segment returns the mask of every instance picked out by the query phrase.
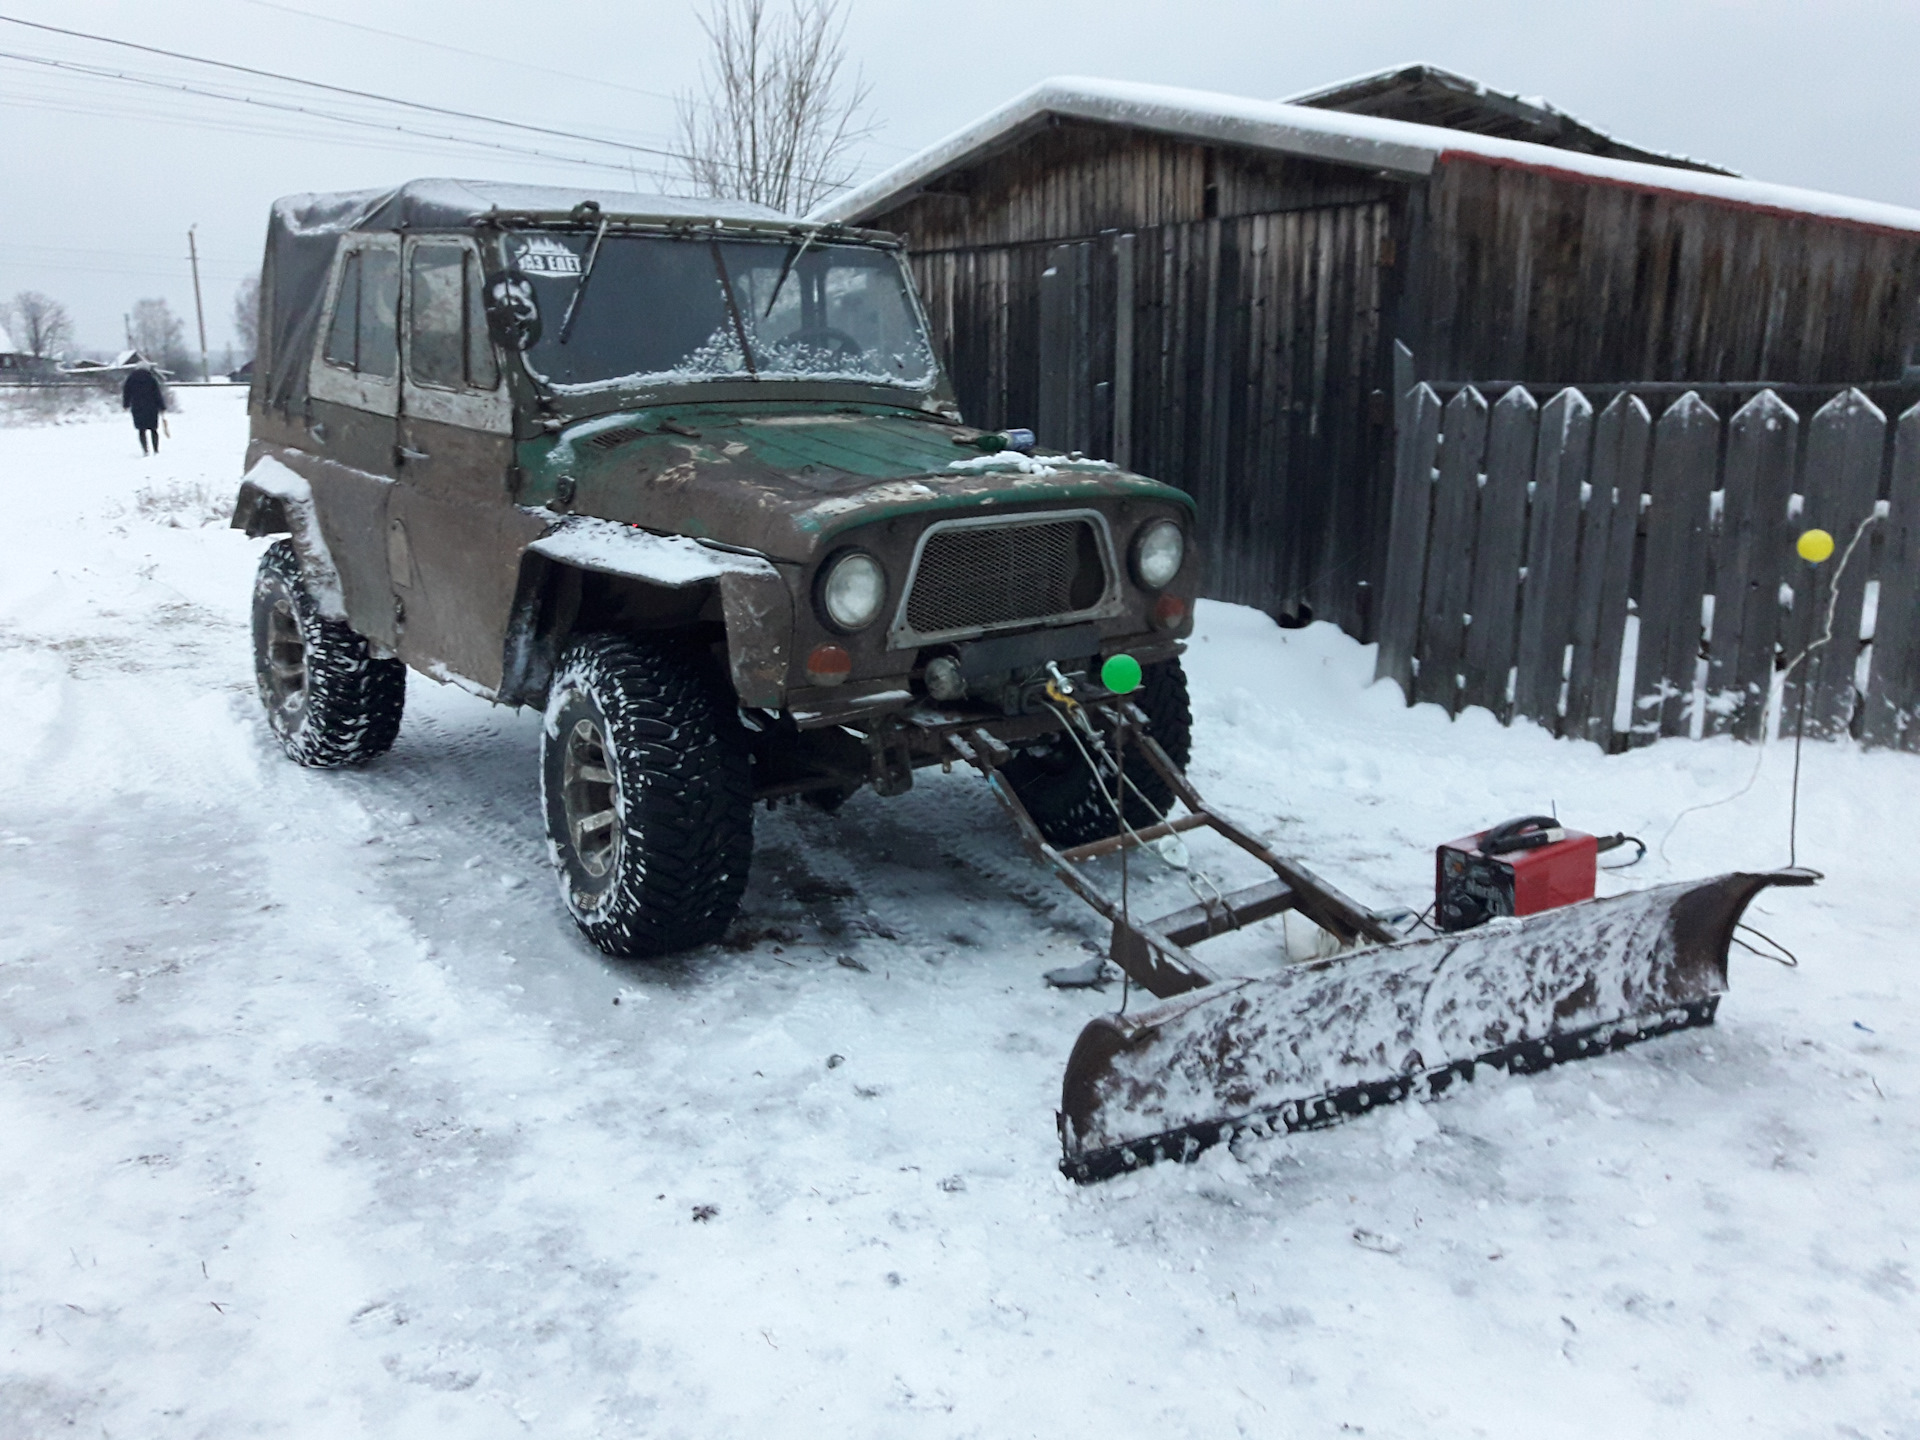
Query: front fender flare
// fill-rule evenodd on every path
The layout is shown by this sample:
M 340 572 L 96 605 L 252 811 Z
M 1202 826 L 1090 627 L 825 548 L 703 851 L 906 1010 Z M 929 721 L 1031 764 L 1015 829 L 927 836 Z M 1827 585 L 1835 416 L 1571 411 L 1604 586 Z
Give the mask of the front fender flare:
M 665 590 L 714 587 L 719 593 L 726 632 L 730 675 L 739 703 L 777 710 L 784 702 L 793 620 L 792 592 L 784 575 L 764 556 L 714 548 L 687 537 L 659 535 L 625 524 L 587 516 L 568 516 L 528 546 L 523 558 L 515 620 L 509 635 L 509 650 L 529 649 L 541 585 L 538 573 L 552 565 L 616 576 Z M 508 675 L 527 673 L 527 656 L 508 654 Z

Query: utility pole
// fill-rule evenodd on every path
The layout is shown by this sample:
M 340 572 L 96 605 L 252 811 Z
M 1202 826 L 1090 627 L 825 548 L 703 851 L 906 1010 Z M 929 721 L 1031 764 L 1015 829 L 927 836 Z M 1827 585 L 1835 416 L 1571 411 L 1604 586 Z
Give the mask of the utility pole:
M 204 313 L 197 259 L 197 247 L 195 239 L 195 227 L 190 227 L 188 233 L 190 256 L 195 294 L 200 354 L 202 361 L 203 381 L 210 381 Z
M 194 224 L 186 226 L 186 257 L 194 266 L 194 319 L 200 322 L 200 378 L 210 381 L 214 374 L 207 368 L 207 307 L 200 302 L 200 248 L 194 244 Z

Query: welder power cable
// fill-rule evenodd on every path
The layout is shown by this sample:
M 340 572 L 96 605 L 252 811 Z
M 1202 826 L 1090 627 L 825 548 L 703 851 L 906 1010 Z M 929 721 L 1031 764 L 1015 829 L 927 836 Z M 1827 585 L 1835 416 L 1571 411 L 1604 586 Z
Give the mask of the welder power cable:
M 1823 631 L 1791 659 L 1780 675 L 1782 689 L 1797 668 L 1815 651 L 1832 641 L 1840 583 L 1849 562 L 1868 528 L 1880 518 L 1877 509 L 1861 519 L 1832 575 Z M 1751 790 L 1759 777 L 1770 738 L 1765 727 L 1756 748 L 1755 763 L 1747 781 L 1737 790 L 1722 798 L 1688 807 L 1678 812 L 1662 836 L 1658 848 L 1662 861 L 1667 861 L 1666 844 L 1683 819 L 1693 813 L 1719 807 L 1741 798 Z M 1796 724 L 1795 768 L 1793 777 L 1790 825 L 1790 866 L 1797 861 L 1797 803 L 1799 767 L 1799 728 Z M 1800 710 L 1804 713 L 1805 689 L 1803 684 L 1800 697 Z

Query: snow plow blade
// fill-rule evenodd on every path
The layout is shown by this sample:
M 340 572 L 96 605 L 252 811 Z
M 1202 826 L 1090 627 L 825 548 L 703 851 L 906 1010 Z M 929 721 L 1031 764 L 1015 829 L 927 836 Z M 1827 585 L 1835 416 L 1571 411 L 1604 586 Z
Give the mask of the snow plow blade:
M 1165 1159 L 1189 1160 L 1221 1140 L 1325 1127 L 1395 1100 L 1434 1098 L 1484 1064 L 1518 1074 L 1617 1050 L 1637 1041 L 1712 1022 L 1727 981 L 1728 945 L 1749 901 L 1765 887 L 1813 884 L 1813 871 L 1736 873 L 1584 902 L 1519 920 L 1497 920 L 1472 930 L 1380 946 L 1288 969 L 1276 976 L 1217 981 L 1138 1014 L 1100 1017 L 1083 1028 L 1067 1065 L 1059 1122 L 1065 1175 L 1081 1183 L 1104 1179 Z

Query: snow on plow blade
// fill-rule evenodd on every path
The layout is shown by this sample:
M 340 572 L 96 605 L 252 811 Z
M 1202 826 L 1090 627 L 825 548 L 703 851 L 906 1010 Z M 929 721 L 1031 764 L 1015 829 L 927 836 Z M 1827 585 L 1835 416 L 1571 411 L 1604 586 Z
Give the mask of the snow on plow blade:
M 1749 900 L 1769 885 L 1811 885 L 1813 872 L 1784 870 L 1673 884 L 1447 934 L 1354 952 L 1261 978 L 1220 981 L 1138 1014 L 1099 1017 L 1083 1028 L 1067 1065 L 1059 1120 L 1065 1175 L 1085 1183 L 1164 1159 L 1189 1159 L 1221 1140 L 1323 1127 L 1393 1101 L 1432 1098 L 1485 1064 L 1523 1074 L 1688 1027 L 1710 1024 L 1727 982 L 1728 946 Z

